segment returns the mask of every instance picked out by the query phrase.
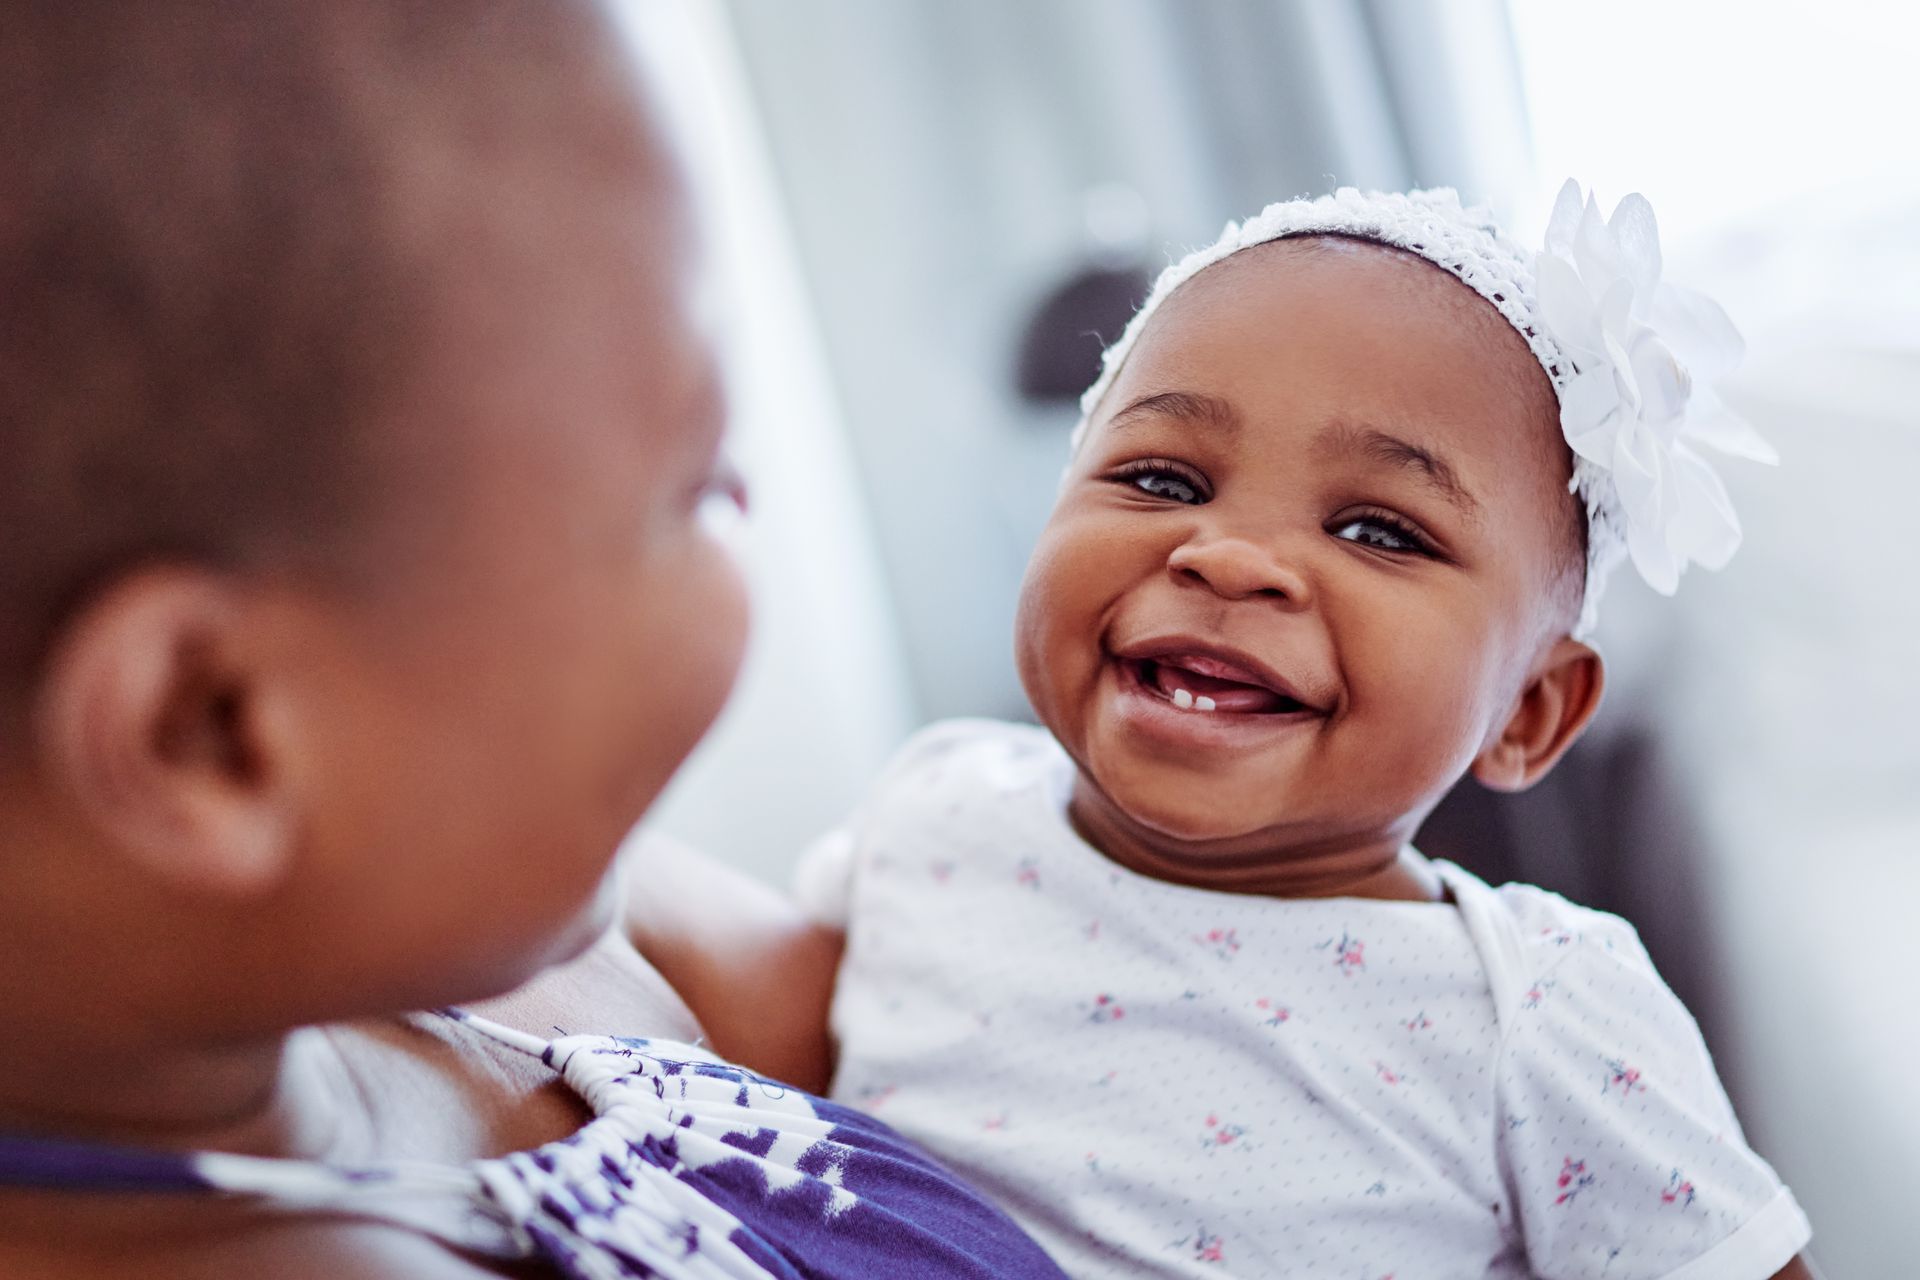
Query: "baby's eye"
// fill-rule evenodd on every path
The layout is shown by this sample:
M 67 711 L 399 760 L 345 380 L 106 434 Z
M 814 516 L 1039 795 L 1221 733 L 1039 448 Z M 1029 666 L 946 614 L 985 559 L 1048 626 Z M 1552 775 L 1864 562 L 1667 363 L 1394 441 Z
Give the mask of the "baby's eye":
M 1157 461 L 1145 461 L 1122 468 L 1111 478 L 1152 497 L 1187 505 L 1198 505 L 1207 501 L 1209 496 L 1202 482 L 1181 468 Z
M 1334 527 L 1333 536 L 1376 549 L 1400 553 L 1431 554 L 1429 544 L 1410 526 L 1380 514 L 1368 514 L 1343 521 Z
M 1135 485 L 1144 492 L 1188 504 L 1198 503 L 1201 497 L 1194 486 L 1184 479 L 1172 473 L 1164 472 L 1153 472 L 1133 478 Z

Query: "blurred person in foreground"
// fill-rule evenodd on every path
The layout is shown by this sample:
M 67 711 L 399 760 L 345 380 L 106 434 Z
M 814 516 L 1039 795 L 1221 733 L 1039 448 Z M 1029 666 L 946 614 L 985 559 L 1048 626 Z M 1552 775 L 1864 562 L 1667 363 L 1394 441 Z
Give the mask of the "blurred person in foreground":
M 697 245 L 679 175 L 609 15 L 588 0 L 142 2 L 28 0 L 0 31 L 0 695 L 0 1275 L 75 1276 L 1057 1277 L 1057 1269 L 1000 1211 L 879 1123 L 719 1061 L 685 1007 L 624 941 L 614 849 L 707 728 L 734 678 L 746 619 L 739 578 L 703 514 L 739 496 L 718 460 L 724 413 L 698 299 Z

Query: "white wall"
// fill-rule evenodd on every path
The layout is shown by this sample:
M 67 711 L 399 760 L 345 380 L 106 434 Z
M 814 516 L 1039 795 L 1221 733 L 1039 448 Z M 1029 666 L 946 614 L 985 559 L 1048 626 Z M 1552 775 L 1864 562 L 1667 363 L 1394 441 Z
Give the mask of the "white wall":
M 1724 302 L 1749 339 L 1749 360 L 1727 395 L 1782 451 L 1778 471 L 1731 463 L 1724 471 L 1748 534 L 1745 547 L 1721 575 L 1691 574 L 1648 631 L 1655 646 L 1632 692 L 1639 720 L 1657 727 L 1697 826 L 1708 909 L 1699 926 L 1714 944 L 1724 1072 L 1738 1085 L 1749 1135 L 1794 1187 L 1816 1228 L 1812 1252 L 1830 1280 L 1870 1280 L 1918 1273 L 1901 1207 L 1920 1202 L 1920 1110 L 1911 1099 L 1910 1066 L 1920 1055 L 1910 982 L 1920 969 L 1920 933 L 1908 922 L 1920 892 L 1920 570 L 1913 515 L 1920 464 L 1920 169 L 1904 131 L 1920 120 L 1919 17 L 1909 6 L 1830 0 L 1816 11 L 1722 0 L 1512 1 L 1540 158 L 1541 200 L 1569 174 L 1600 188 L 1604 203 L 1640 189 L 1660 213 L 1671 278 L 1706 288 Z
M 1920 969 L 1920 932 L 1911 924 L 1920 882 L 1920 564 L 1915 561 L 1914 492 L 1920 457 L 1920 350 L 1763 342 L 1730 398 L 1781 447 L 1783 472 L 1732 478 L 1749 541 L 1727 573 L 1684 585 L 1661 701 L 1664 723 L 1699 819 L 1712 913 L 1702 924 L 1715 936 L 1730 1006 L 1724 1019 L 1753 1139 L 1793 1184 L 1816 1227 L 1815 1253 L 1831 1280 L 1865 1280 L 1913 1273 L 1912 1234 L 1898 1207 L 1920 1203 L 1920 1107 L 1914 1104 L 1911 1066 L 1920 1056 L 1912 983 Z
M 915 720 L 896 636 L 839 411 L 748 91 L 742 79 L 725 13 L 712 0 L 629 0 L 626 11 L 680 122 L 720 288 L 717 316 L 728 359 L 732 451 L 748 480 L 752 509 L 739 543 L 754 602 L 754 625 L 742 678 L 726 713 L 649 818 L 650 824 L 777 882 L 783 882 L 797 848 L 842 817 Z
M 1509 0 L 1534 132 L 1539 181 L 1528 231 L 1543 230 L 1554 192 L 1569 175 L 1596 189 L 1607 205 L 1636 189 L 1652 198 L 1667 237 L 1683 240 L 1757 208 L 1871 174 L 1878 185 L 1920 192 L 1920 167 L 1909 162 L 1915 143 L 1906 135 L 1920 114 L 1914 51 L 1920 47 L 1920 8 L 1880 0 L 1824 0 L 1818 6 L 1770 0 Z

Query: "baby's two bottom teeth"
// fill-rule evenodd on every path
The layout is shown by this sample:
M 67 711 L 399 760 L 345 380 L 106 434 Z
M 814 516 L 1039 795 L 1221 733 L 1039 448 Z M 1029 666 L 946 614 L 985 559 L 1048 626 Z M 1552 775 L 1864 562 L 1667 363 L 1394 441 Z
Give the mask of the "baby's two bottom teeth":
M 1212 711 L 1216 709 L 1215 699 L 1204 695 L 1197 698 L 1184 688 L 1176 688 L 1171 695 L 1173 703 L 1181 709 L 1196 709 L 1202 711 Z

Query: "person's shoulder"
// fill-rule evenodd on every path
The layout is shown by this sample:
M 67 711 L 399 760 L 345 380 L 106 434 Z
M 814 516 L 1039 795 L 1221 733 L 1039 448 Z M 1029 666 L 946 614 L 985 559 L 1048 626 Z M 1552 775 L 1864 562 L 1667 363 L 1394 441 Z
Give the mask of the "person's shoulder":
M 1614 1059 L 1631 1046 L 1642 1055 L 1674 1056 L 1675 1073 L 1693 1080 L 1712 1070 L 1695 1021 L 1653 964 L 1634 927 L 1620 916 L 1580 905 L 1552 891 L 1525 884 L 1507 884 L 1495 889 L 1474 880 L 1463 891 L 1478 901 L 1483 948 L 1507 948 L 1503 964 L 1488 966 L 1505 1029 L 1503 1058 L 1571 1054 L 1583 1062 L 1606 1044 L 1615 1044 Z M 1448 876 L 1461 894 L 1461 875 L 1456 867 Z
M 466 1259 L 433 1240 L 403 1228 L 379 1224 L 300 1222 L 284 1233 L 272 1232 L 257 1243 L 237 1242 L 233 1251 L 216 1260 L 196 1259 L 195 1269 L 177 1273 L 181 1280 L 212 1280 L 240 1275 L 272 1276 L 277 1280 L 341 1280 L 344 1276 L 377 1280 L 496 1280 L 498 1274 Z
M 1600 956 L 1626 965 L 1650 969 L 1650 962 L 1635 927 L 1621 916 L 1576 903 L 1554 891 L 1516 881 L 1492 887 L 1456 867 L 1449 867 L 1447 878 L 1458 894 L 1463 879 L 1479 887 L 1489 908 L 1498 913 L 1535 970 L 1571 956 Z
M 912 875 L 930 869 L 937 884 L 947 884 L 949 865 L 981 851 L 1058 840 L 1066 830 L 1064 798 L 1070 789 L 1073 764 L 1050 734 L 1037 727 L 983 719 L 939 721 L 913 734 L 876 781 L 850 819 L 810 848 L 796 877 L 796 890 L 816 919 L 843 923 L 851 884 L 877 869 Z
M 910 736 L 883 773 L 882 784 L 943 785 L 957 783 L 985 784 L 996 789 L 1018 788 L 1048 776 L 1061 767 L 1065 756 L 1051 734 L 1037 726 L 980 718 L 955 718 L 932 723 Z
M 957 755 L 996 755 L 1008 758 L 1034 757 L 1058 749 L 1050 733 L 1040 726 L 978 717 L 958 717 L 933 722 L 914 732 L 902 746 L 897 758 L 903 761 L 927 762 Z

